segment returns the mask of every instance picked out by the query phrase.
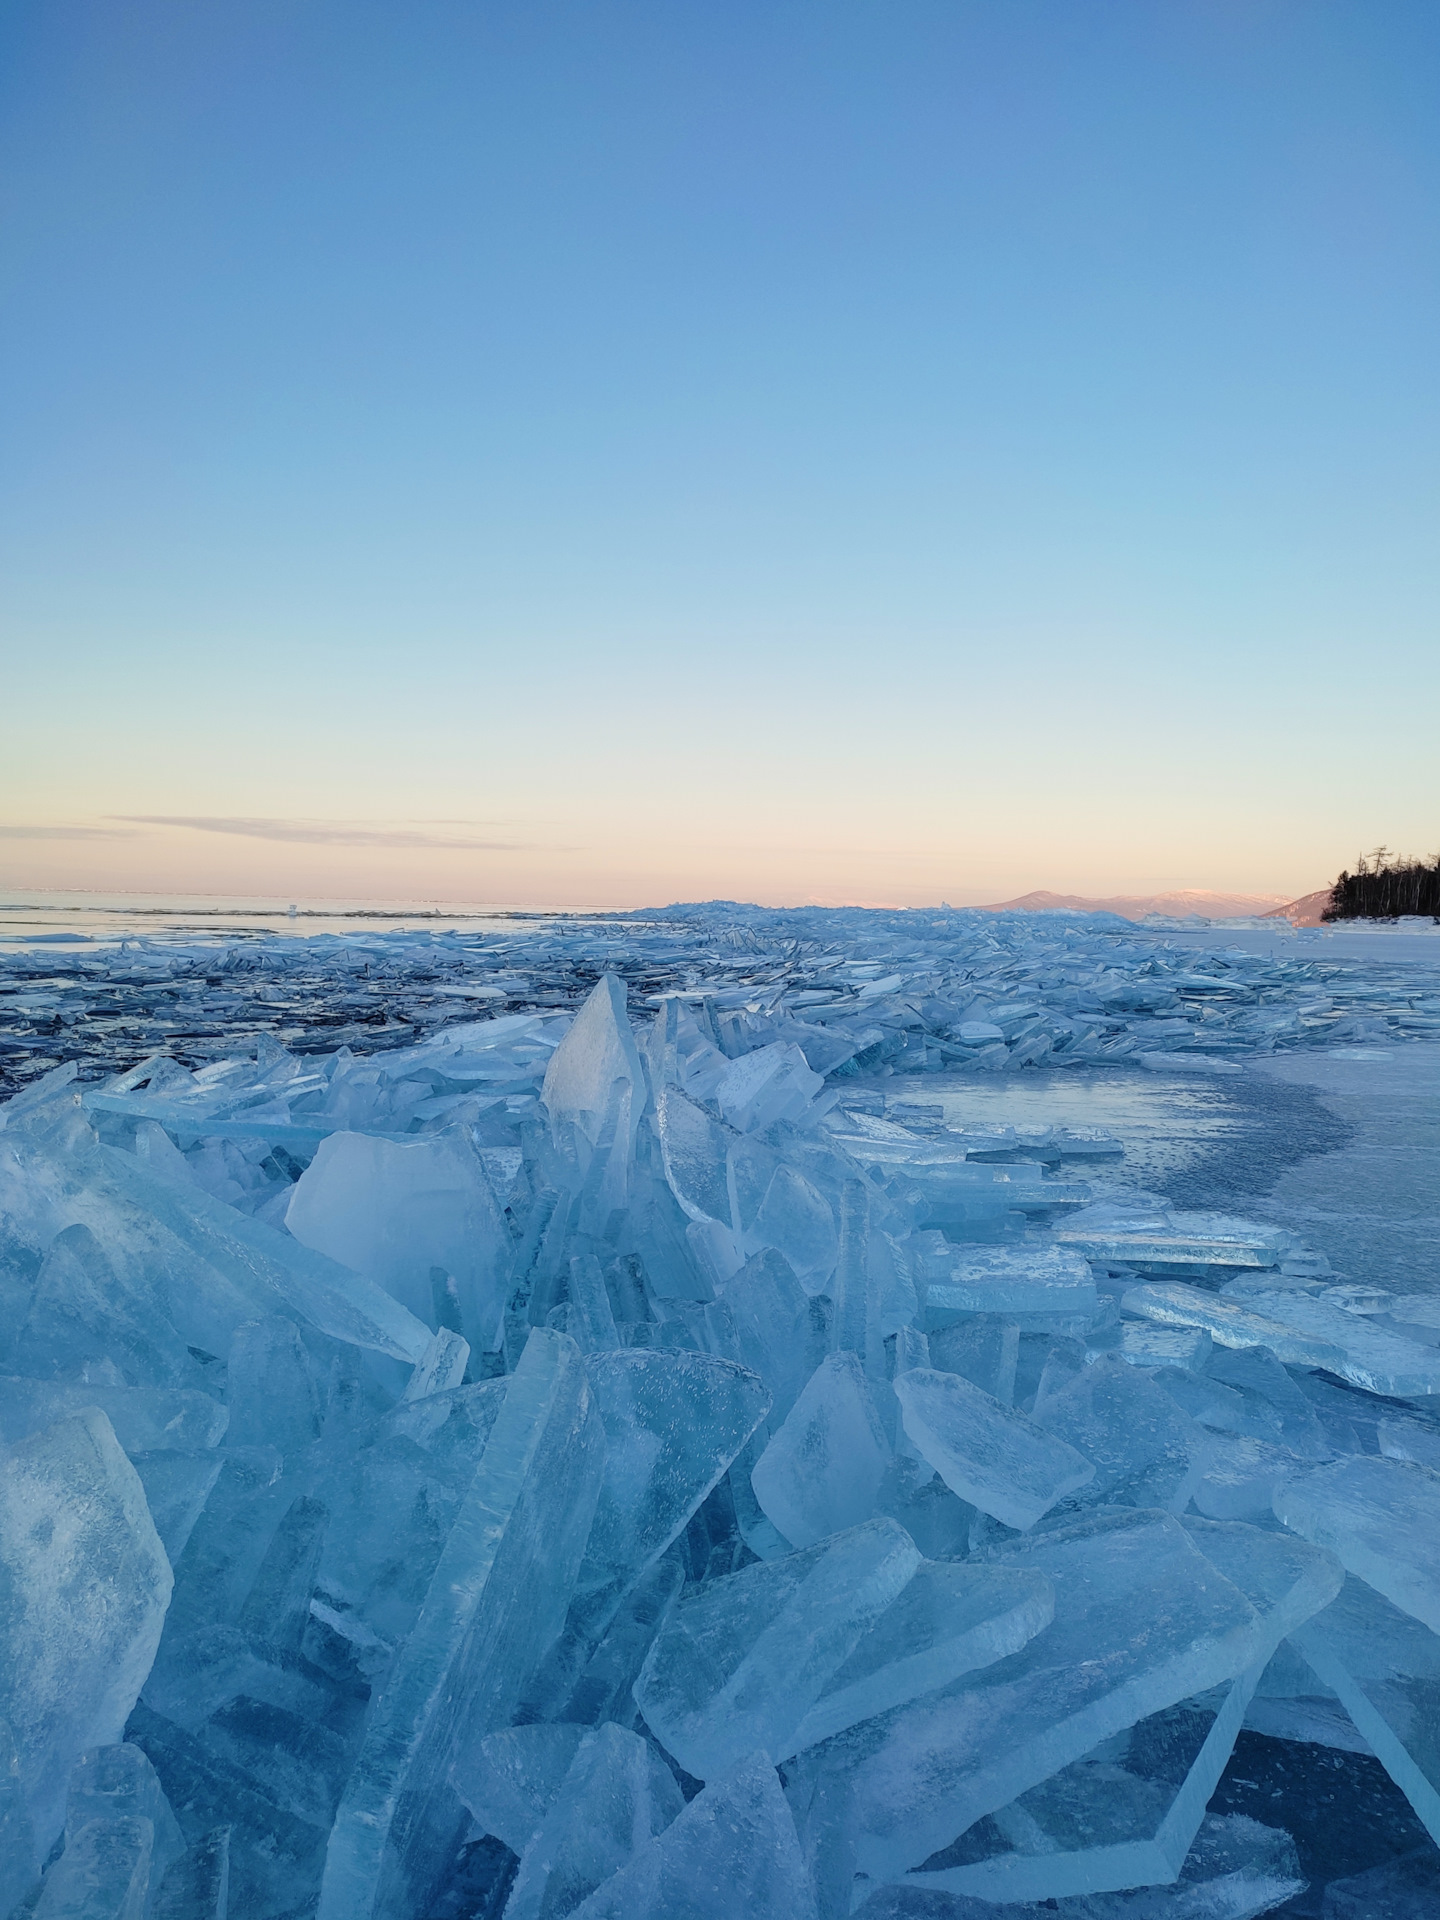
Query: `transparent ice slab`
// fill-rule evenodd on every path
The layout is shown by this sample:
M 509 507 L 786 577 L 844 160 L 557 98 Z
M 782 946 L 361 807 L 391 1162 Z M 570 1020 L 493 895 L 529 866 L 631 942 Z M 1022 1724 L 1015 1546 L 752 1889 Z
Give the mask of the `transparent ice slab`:
M 1012 1527 L 1023 1529 L 1031 1526 L 1061 1498 L 1086 1486 L 1095 1476 L 1095 1467 L 1081 1452 L 958 1375 L 923 1366 L 897 1376 L 893 1387 L 902 1409 L 905 1431 L 921 1454 L 957 1496 Z

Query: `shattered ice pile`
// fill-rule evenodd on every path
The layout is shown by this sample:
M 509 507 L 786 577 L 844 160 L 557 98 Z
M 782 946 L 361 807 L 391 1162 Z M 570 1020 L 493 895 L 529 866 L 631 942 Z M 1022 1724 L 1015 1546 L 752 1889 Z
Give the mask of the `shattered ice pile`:
M 1337 962 L 1303 935 L 1280 957 L 1187 946 L 1109 915 L 756 908 L 714 902 L 646 913 L 552 917 L 518 914 L 478 925 L 310 934 L 52 936 L 30 943 L 0 934 L 0 1097 L 66 1060 L 111 1073 L 158 1049 L 198 1068 L 264 1036 L 302 1054 L 343 1047 L 372 1059 L 474 1013 L 548 1015 L 577 1001 L 607 971 L 624 979 L 637 1006 L 668 993 L 688 993 L 707 1036 L 729 1057 L 769 1044 L 800 1050 L 802 1067 L 826 1076 L 848 1059 L 897 1072 L 1012 1072 L 1031 1066 L 1122 1065 L 1153 1070 L 1223 1072 L 1253 1054 L 1343 1043 L 1374 1045 L 1440 1033 L 1440 978 L 1433 969 L 1372 960 L 1363 969 Z M 763 1106 L 803 1098 L 804 1080 L 788 1081 L 776 1056 L 733 1077 L 720 1104 L 726 1120 L 742 1126 Z
M 663 990 L 633 999 L 609 971 L 577 1010 L 498 1011 L 381 1055 L 291 1053 L 272 1038 L 193 1070 L 164 1054 L 96 1085 L 61 1066 L 0 1110 L 0 1914 L 126 1920 L 656 1919 L 1036 1912 L 1239 1920 L 1282 1903 L 1304 1883 L 1287 1834 L 1206 1809 L 1247 1715 L 1341 1725 L 1376 1754 L 1439 1838 L 1440 1778 L 1429 1710 L 1440 1669 L 1440 1371 L 1416 1303 L 1342 1286 L 1286 1232 L 1086 1182 L 1116 1143 L 1079 1135 L 950 1129 L 849 1069 L 892 1036 L 953 1030 L 952 1050 L 1023 1047 L 1019 1015 L 954 999 L 915 1028 L 885 1024 L 904 979 L 879 956 L 836 966 L 824 990 L 777 989 L 765 1008 Z M 1165 1006 L 1183 983 L 1160 972 L 1084 992 Z

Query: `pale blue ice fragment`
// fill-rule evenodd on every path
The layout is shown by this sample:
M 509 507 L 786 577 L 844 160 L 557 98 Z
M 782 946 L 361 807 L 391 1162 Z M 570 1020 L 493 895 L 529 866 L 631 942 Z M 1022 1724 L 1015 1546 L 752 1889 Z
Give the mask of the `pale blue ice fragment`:
M 1331 1451 L 1314 1408 L 1294 1379 L 1271 1351 L 1262 1347 L 1231 1349 L 1222 1347 L 1213 1350 L 1206 1364 L 1206 1379 L 1239 1394 L 1243 1403 L 1238 1412 L 1228 1404 L 1222 1417 L 1203 1416 L 1207 1424 L 1273 1442 L 1308 1460 L 1328 1459 Z
M 742 1762 L 727 1778 L 708 1785 L 662 1833 L 639 1849 L 627 1866 L 601 1885 L 573 1913 L 573 1920 L 687 1920 L 757 1920 L 757 1916 L 785 1916 L 785 1920 L 817 1920 L 814 1897 L 788 1805 L 773 1768 L 762 1754 Z
M 149 1821 L 154 1831 L 149 1874 L 154 1885 L 184 1849 L 183 1836 L 151 1762 L 141 1749 L 129 1743 L 96 1747 L 83 1754 L 72 1771 L 67 1791 L 64 1839 L 67 1848 L 88 1822 L 132 1817 Z
M 959 1315 L 979 1313 L 1001 1315 L 1056 1314 L 1088 1319 L 1098 1308 L 1098 1296 L 1090 1266 L 1080 1254 L 1066 1247 L 1046 1246 L 1009 1249 L 977 1247 L 957 1249 L 948 1278 L 931 1284 L 927 1298 L 927 1325 L 932 1331 Z
M 1276 1490 L 1307 1463 L 1285 1448 L 1247 1436 L 1216 1433 L 1207 1443 L 1207 1463 L 1192 1498 L 1197 1512 L 1215 1521 L 1260 1521 L 1269 1519 Z
M 687 1593 L 670 1612 L 636 1684 L 636 1698 L 647 1725 L 694 1777 L 713 1781 L 749 1754 L 761 1748 L 777 1761 L 798 1750 L 797 1731 L 829 1680 L 908 1584 L 921 1559 L 905 1530 L 889 1519 L 877 1519 L 831 1537 L 794 1555 L 753 1565 Z
M 762 1511 L 788 1542 L 800 1549 L 871 1518 L 891 1454 L 859 1355 L 847 1350 L 830 1354 L 810 1377 L 784 1422 L 772 1435 L 750 1478 Z
M 175 1562 L 175 1585 L 150 1686 L 184 1663 L 183 1643 L 189 1634 L 217 1623 L 236 1623 L 267 1548 L 290 1500 L 289 1490 L 280 1485 L 283 1462 L 274 1448 L 228 1449 L 221 1471 Z
M 747 1224 L 747 1244 L 773 1248 L 789 1262 L 808 1295 L 822 1291 L 835 1267 L 838 1245 L 834 1213 L 829 1201 L 802 1171 L 784 1163 L 775 1169 L 752 1221 Z
M 29 1312 L 14 1349 L 11 1364 L 20 1373 L 41 1378 L 74 1378 L 86 1362 L 111 1361 L 130 1388 L 193 1388 L 199 1383 L 199 1369 L 185 1342 L 162 1309 L 153 1289 L 138 1289 L 119 1274 L 92 1230 L 79 1222 L 60 1231 L 51 1242 L 37 1278 Z
M 1169 1326 L 1203 1328 L 1217 1345 L 1236 1348 L 1265 1347 L 1285 1364 L 1339 1370 L 1345 1359 L 1344 1351 L 1332 1337 L 1321 1337 L 1258 1310 L 1248 1295 L 1245 1304 L 1175 1280 L 1162 1280 L 1131 1288 L 1121 1297 L 1123 1310 Z
M 1095 1467 L 1095 1476 L 1085 1489 L 1086 1502 L 1103 1499 L 1119 1505 L 1163 1508 L 1183 1513 L 1202 1477 L 1208 1457 L 1208 1439 L 1166 1392 L 1140 1371 L 1108 1355 L 1085 1367 L 1057 1391 L 1037 1396 L 1033 1421 L 1081 1452 Z
M 498 1729 L 467 1748 L 452 1770 L 452 1783 L 479 1827 L 500 1839 L 514 1854 L 521 1855 L 552 1805 L 589 1730 L 576 1722 L 522 1724 Z
M 1119 1346 L 1113 1349 L 1126 1364 L 1147 1368 L 1167 1367 L 1192 1372 L 1202 1371 L 1213 1349 L 1208 1331 L 1199 1328 L 1156 1326 L 1138 1322 L 1126 1322 L 1121 1326 Z
M 145 1501 L 143 1487 L 102 1412 L 92 1409 L 67 1418 L 9 1448 L 0 1457 L 0 1715 L 13 1731 L 37 1846 L 45 1852 L 62 1825 L 66 1790 L 72 1767 L 86 1749 L 117 1742 L 154 1659 L 172 1587 L 172 1574 Z
M 298 1243 L 294 1237 L 198 1190 L 184 1191 L 148 1173 L 131 1155 L 101 1146 L 85 1156 L 73 1172 L 85 1181 L 88 1201 L 103 1208 L 108 1250 L 118 1244 L 128 1255 L 127 1272 L 142 1272 L 186 1340 L 212 1352 L 224 1352 L 237 1325 L 269 1312 L 295 1313 L 332 1338 L 415 1363 L 428 1343 L 429 1329 L 374 1281 Z
M 728 1175 L 730 1142 L 737 1137 L 674 1087 L 663 1087 L 656 1097 L 657 1122 L 665 1173 L 673 1194 L 692 1221 L 714 1221 L 732 1230 L 738 1224 L 733 1217 Z
M 586 1361 L 594 1402 L 607 1439 L 604 1477 L 562 1644 L 553 1651 L 531 1707 L 551 1711 L 570 1692 L 629 1589 L 669 1547 L 725 1473 L 768 1410 L 768 1393 L 759 1377 L 724 1358 L 679 1350 L 624 1349 L 589 1355 Z
M 1275 1515 L 1285 1526 L 1335 1553 L 1346 1568 L 1433 1631 L 1440 1632 L 1440 1471 L 1391 1459 L 1352 1455 L 1295 1475 L 1275 1489 L 1273 1503 Z
M 452 1280 L 463 1334 L 475 1352 L 492 1350 L 500 1334 L 512 1247 L 479 1156 L 466 1130 L 460 1127 L 402 1142 L 347 1131 L 327 1137 L 292 1190 L 284 1221 L 295 1240 L 371 1281 L 424 1323 L 433 1316 L 432 1269 L 438 1267 Z M 429 1333 L 418 1350 L 405 1356 L 420 1361 Z
M 573 1686 L 564 1710 L 565 1719 L 579 1724 L 596 1725 L 609 1721 L 630 1727 L 637 1714 L 632 1690 L 649 1650 L 684 1582 L 684 1569 L 679 1552 L 671 1550 L 651 1566 L 630 1591 Z
M 171 1449 L 182 1452 L 214 1448 L 226 1434 L 228 1409 L 208 1394 L 198 1391 L 9 1376 L 0 1378 L 0 1440 L 9 1445 L 88 1406 L 103 1410 L 126 1454 Z
M 1014 1404 L 1019 1348 L 1019 1326 L 1012 1320 L 989 1314 L 964 1318 L 930 1335 L 928 1345 L 931 1359 L 923 1363 L 960 1376 L 1008 1407 Z
M 414 1370 L 402 1396 L 407 1402 L 422 1399 L 462 1386 L 470 1355 L 469 1345 L 461 1335 L 443 1326 L 435 1335 Z
M 732 1059 L 719 1080 L 714 1097 L 726 1121 L 742 1133 L 757 1132 L 781 1120 L 799 1121 L 824 1085 L 823 1077 L 812 1071 L 800 1046 L 788 1041 L 777 1041 Z
M 76 1833 L 50 1871 L 33 1912 L 35 1920 L 143 1920 L 150 1878 L 153 1831 L 148 1820 L 127 1815 L 117 1819 L 94 1819 Z
M 457 1841 L 459 1825 L 447 1780 L 461 1743 L 478 1741 L 512 1715 L 543 1654 L 560 1630 L 593 1518 L 604 1466 L 604 1438 L 581 1354 L 568 1337 L 537 1328 L 512 1376 L 473 1482 L 447 1539 L 419 1617 L 371 1709 L 366 1736 L 331 1832 L 319 1909 L 321 1920 L 351 1920 L 406 1911 L 424 1902 Z
M 151 1920 L 228 1920 L 230 1910 L 229 1893 L 230 1827 L 221 1825 L 200 1835 L 186 1853 L 170 1866 L 154 1897 Z
M 226 1374 L 230 1420 L 227 1438 L 231 1447 L 274 1446 L 287 1458 L 300 1453 L 318 1438 L 322 1422 L 319 1396 L 308 1356 L 295 1323 L 278 1315 L 239 1326 L 230 1344 Z
M 497 1380 L 404 1401 L 380 1421 L 368 1443 L 329 1473 L 324 1486 L 333 1521 L 327 1532 L 319 1584 L 337 1609 L 337 1630 L 366 1652 L 394 1645 L 408 1633 L 423 1600 L 453 1522 L 470 1487 L 506 1393 L 505 1381 Z
M 624 983 L 608 973 L 596 985 L 547 1064 L 541 1097 L 558 1141 L 571 1129 L 593 1152 L 608 1130 L 610 1136 L 600 1203 L 610 1211 L 627 1205 L 636 1138 L 647 1099 L 646 1077 L 628 1018 Z
M 1284 1324 L 1292 1340 L 1332 1345 L 1339 1350 L 1340 1360 L 1316 1362 L 1350 1383 L 1372 1393 L 1403 1398 L 1420 1398 L 1440 1394 L 1440 1348 L 1407 1338 L 1402 1332 L 1378 1324 L 1373 1316 L 1351 1311 L 1297 1289 L 1249 1294 L 1246 1302 L 1254 1313 Z M 1288 1356 L 1276 1346 L 1277 1357 L 1285 1360 Z
M 753 1256 L 725 1286 L 722 1299 L 707 1309 L 706 1317 L 735 1359 L 763 1379 L 771 1395 L 770 1423 L 777 1426 L 787 1415 L 811 1370 L 809 1302 L 787 1258 L 771 1248 Z
M 1440 1636 L 1352 1573 L 1332 1604 L 1299 1627 L 1290 1641 L 1322 1685 L 1334 1691 L 1356 1729 L 1403 1792 L 1432 1837 L 1440 1843 L 1440 1757 L 1435 1738 L 1435 1701 L 1440 1692 Z
M 1343 1572 L 1332 1556 L 1274 1532 L 1188 1519 L 1184 1524 L 1192 1541 L 1253 1605 L 1263 1626 L 1254 1659 L 1217 1700 L 1192 1700 L 1147 1718 L 1130 1731 L 1060 1770 L 991 1816 L 993 1846 L 976 1833 L 960 1844 L 973 1856 L 967 1863 L 912 1873 L 908 1883 L 1003 1902 L 1063 1898 L 1176 1881 L 1233 1747 L 1262 1668 L 1286 1634 L 1330 1604 L 1338 1590 Z
M 1055 1587 L 1053 1623 L 1011 1657 L 903 1708 L 864 1723 L 820 1751 L 844 1787 L 832 1815 L 852 1840 L 855 1867 L 877 1878 L 897 1878 L 971 1826 L 1137 1720 L 1244 1673 L 1264 1650 L 1267 1627 L 1247 1598 L 1197 1550 L 1178 1521 L 1163 1513 L 1111 1511 L 1017 1541 L 991 1556 L 994 1564 L 1044 1573 Z
M 1088 1485 L 1096 1471 L 1084 1454 L 958 1375 L 919 1367 L 897 1377 L 893 1386 L 902 1408 L 906 1434 L 954 1494 L 1011 1527 L 1028 1529 L 1062 1497 Z
M 1051 1623 L 1054 1612 L 1053 1586 L 1045 1574 L 1003 1567 L 922 1560 L 907 1585 L 834 1672 L 801 1722 L 792 1742 L 796 1752 L 1013 1654 Z
M 631 1860 L 637 1849 L 665 1830 L 683 1809 L 684 1801 L 674 1776 L 648 1741 L 611 1723 L 584 1733 L 550 1803 L 521 1848 L 519 1864 L 503 1920 L 560 1920 Z
M 292 1502 L 274 1532 L 240 1612 L 238 1628 L 282 1651 L 298 1653 L 309 1624 L 311 1603 L 330 1514 L 322 1502 L 303 1494 Z
M 570 1259 L 570 1273 L 568 1329 L 583 1350 L 590 1353 L 616 1350 L 621 1346 L 603 1269 L 594 1255 L 586 1254 Z

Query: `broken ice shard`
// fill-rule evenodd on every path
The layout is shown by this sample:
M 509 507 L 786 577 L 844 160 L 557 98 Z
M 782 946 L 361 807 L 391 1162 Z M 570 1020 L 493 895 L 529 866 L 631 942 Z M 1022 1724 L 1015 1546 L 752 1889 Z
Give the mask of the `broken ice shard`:
M 704 1781 L 722 1776 L 748 1754 L 762 1748 L 778 1761 L 796 1750 L 796 1732 L 825 1685 L 906 1586 L 921 1560 L 906 1532 L 891 1520 L 877 1519 L 832 1537 L 799 1553 L 756 1565 L 702 1586 L 672 1609 L 637 1682 L 636 1698 L 648 1725 L 688 1771 Z
M 1258 1658 L 1266 1642 L 1266 1626 L 1247 1598 L 1198 1551 L 1178 1522 L 1166 1514 L 1108 1512 L 1020 1540 L 993 1556 L 996 1564 L 1044 1573 L 1055 1586 L 1055 1619 L 1017 1654 L 911 1705 L 864 1723 L 816 1752 L 844 1786 L 835 1817 L 853 1837 L 854 1868 L 884 1880 L 914 1868 L 973 1824 L 1146 1715 L 1235 1678 Z M 1149 1631 L 1136 1635 L 1136 1620 L 1148 1621 Z
M 562 1724 L 509 1727 L 483 1741 L 456 1784 L 480 1827 L 497 1835 L 520 1859 L 505 1911 L 508 1920 L 558 1920 L 627 1863 L 640 1845 L 664 1831 L 683 1809 L 683 1800 L 672 1773 L 649 1743 L 613 1724 L 590 1729 Z
M 512 1376 L 472 1486 L 450 1532 L 418 1620 L 370 1711 L 366 1735 L 331 1832 L 319 1909 L 321 1920 L 345 1920 L 423 1902 L 452 1855 L 462 1824 L 447 1778 L 461 1739 L 477 1740 L 510 1717 L 543 1652 L 559 1631 L 599 1495 L 605 1440 L 579 1350 L 564 1336 L 537 1328 Z
M 1346 1568 L 1431 1629 L 1440 1633 L 1440 1472 L 1390 1459 L 1353 1455 L 1296 1475 L 1276 1488 L 1273 1503 L 1276 1516 L 1292 1530 L 1334 1552 Z
M 893 1386 L 902 1408 L 905 1430 L 923 1457 L 958 1496 L 1015 1529 L 1029 1528 L 1064 1495 L 1084 1487 L 1095 1475 L 1093 1464 L 1074 1448 L 956 1374 L 917 1367 L 897 1377 Z
M 1433 1838 L 1440 1842 L 1440 1755 L 1436 1746 L 1435 1698 L 1440 1690 L 1440 1636 L 1352 1574 L 1332 1603 L 1292 1633 L 1292 1645 L 1323 1684 L 1333 1690 L 1357 1730 L 1403 1792 Z
M 1165 1392 L 1140 1371 L 1108 1355 L 1085 1367 L 1057 1391 L 1037 1396 L 1033 1420 L 1074 1448 L 1094 1465 L 1096 1475 L 1083 1491 L 1087 1502 L 1103 1498 L 1120 1505 L 1162 1507 L 1182 1513 L 1201 1479 L 1209 1453 L 1206 1437 Z
M 20 1441 L 0 1458 L 0 1716 L 13 1731 L 37 1846 L 43 1855 L 61 1828 L 70 1771 L 86 1749 L 118 1742 L 155 1655 L 172 1587 L 172 1574 L 146 1505 L 143 1488 L 103 1413 L 91 1408 Z
M 815 1901 L 791 1814 L 773 1768 L 763 1754 L 740 1764 L 729 1776 L 706 1787 L 663 1832 L 638 1849 L 628 1864 L 573 1910 L 573 1920 L 721 1920 L 744 1914 L 786 1916 L 786 1920 L 816 1920 Z
M 829 1355 L 812 1374 L 783 1424 L 775 1431 L 750 1476 L 759 1506 L 786 1541 L 801 1548 L 870 1518 L 891 1454 L 859 1356 L 847 1350 Z
M 927 1326 L 933 1331 L 956 1315 L 978 1313 L 1015 1315 L 1060 1314 L 1085 1318 L 1096 1313 L 1098 1298 L 1091 1269 L 1081 1254 L 1063 1246 L 1031 1249 L 975 1248 L 958 1249 L 948 1280 L 931 1283 L 927 1298 Z
M 509 1241 L 480 1159 L 462 1128 L 431 1137 L 396 1141 L 351 1132 L 335 1133 L 320 1143 L 313 1160 L 294 1186 L 284 1220 L 293 1238 L 375 1282 L 422 1322 L 433 1317 L 432 1269 L 437 1267 L 453 1281 L 462 1332 L 474 1351 L 487 1351 L 496 1343 L 508 1267 Z

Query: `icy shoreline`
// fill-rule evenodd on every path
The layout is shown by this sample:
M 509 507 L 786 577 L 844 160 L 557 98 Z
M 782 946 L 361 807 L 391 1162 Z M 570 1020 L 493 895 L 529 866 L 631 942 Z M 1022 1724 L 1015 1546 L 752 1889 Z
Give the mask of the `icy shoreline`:
M 1427 983 L 1323 960 L 1190 951 L 1091 923 L 707 909 L 576 931 L 131 947 L 122 955 L 0 958 L 26 1089 L 0 1109 L 1 1711 L 15 1753 L 0 1824 L 0 1913 L 240 1917 L 813 1915 L 1014 1913 L 1244 1920 L 1299 1896 L 1306 1878 L 1284 1830 L 1206 1810 L 1243 1726 L 1382 1763 L 1432 1836 L 1440 1837 L 1440 1778 L 1428 1730 L 1440 1655 L 1440 1321 L 1433 1297 L 1345 1280 L 1282 1226 L 1174 1206 L 1126 1182 L 1120 1141 L 1092 1127 L 948 1124 L 927 1076 L 1016 1074 L 1031 1065 L 1208 1074 L 1275 1051 L 1399 1045 L 1440 1025 Z M 68 1044 L 84 1061 L 37 1075 Z

